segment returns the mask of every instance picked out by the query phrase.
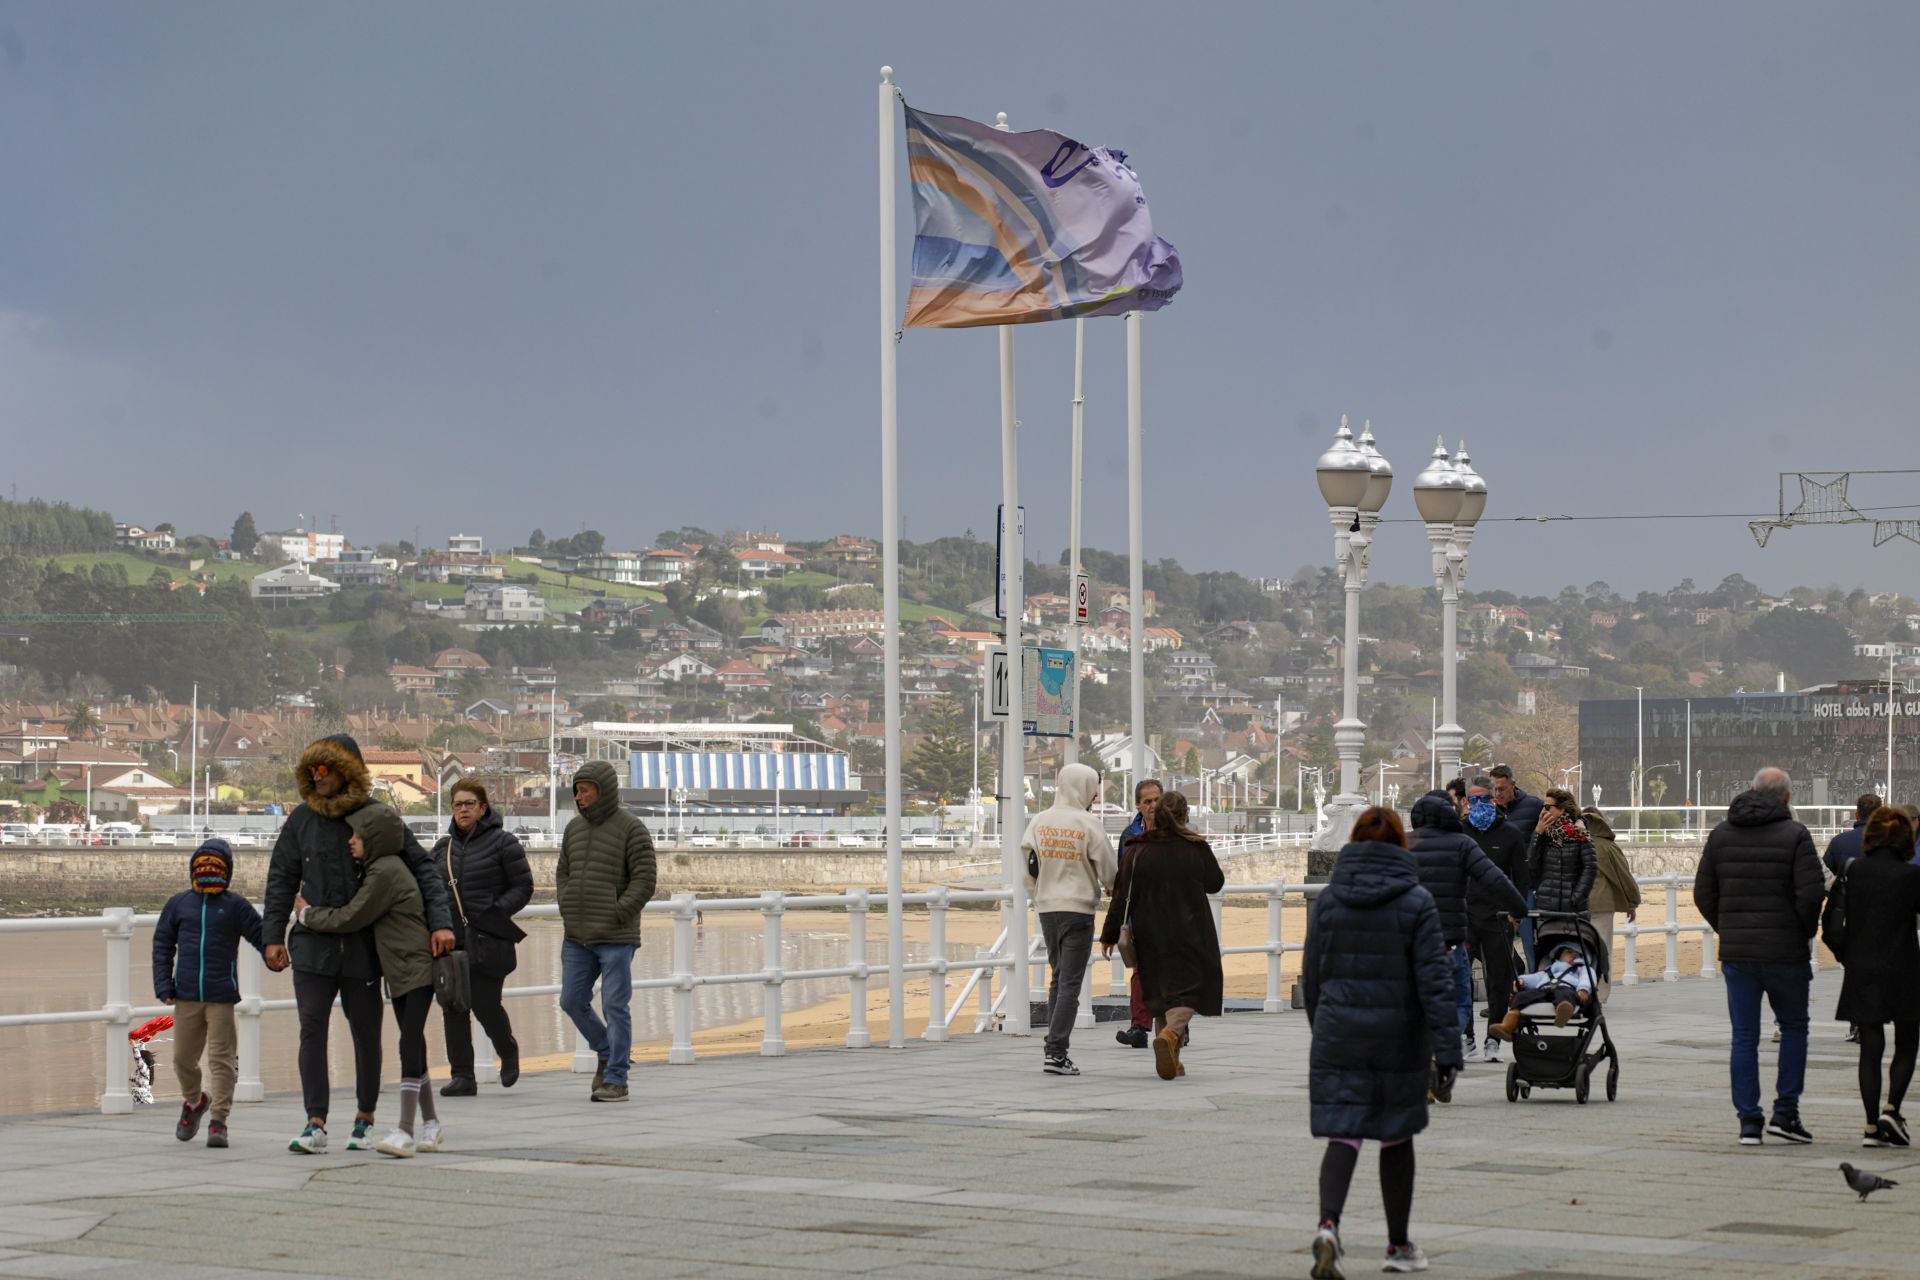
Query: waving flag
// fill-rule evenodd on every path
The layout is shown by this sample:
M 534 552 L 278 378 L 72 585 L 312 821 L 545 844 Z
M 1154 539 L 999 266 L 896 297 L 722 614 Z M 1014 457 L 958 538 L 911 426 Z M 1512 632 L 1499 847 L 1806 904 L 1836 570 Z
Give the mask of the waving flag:
M 907 145 L 916 221 L 912 282 L 905 321 L 908 327 L 992 326 L 1159 309 L 1182 287 L 1182 271 L 1173 245 L 1155 235 L 1143 192 L 1122 151 L 1087 146 L 1053 131 L 1006 132 L 966 118 L 925 114 L 906 107 Z

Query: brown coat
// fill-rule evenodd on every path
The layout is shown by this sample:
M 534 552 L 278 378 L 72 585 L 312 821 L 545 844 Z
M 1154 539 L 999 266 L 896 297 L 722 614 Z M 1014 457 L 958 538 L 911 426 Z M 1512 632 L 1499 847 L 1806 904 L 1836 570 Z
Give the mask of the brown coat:
M 1207 896 L 1224 886 L 1224 875 L 1208 843 L 1157 830 L 1127 841 L 1128 855 L 1116 879 L 1101 937 L 1103 944 L 1117 943 L 1120 929 L 1131 911 L 1142 1002 L 1157 1017 L 1171 1008 L 1188 1007 L 1203 1015 L 1217 1016 L 1222 1012 L 1223 976 L 1219 942 Z

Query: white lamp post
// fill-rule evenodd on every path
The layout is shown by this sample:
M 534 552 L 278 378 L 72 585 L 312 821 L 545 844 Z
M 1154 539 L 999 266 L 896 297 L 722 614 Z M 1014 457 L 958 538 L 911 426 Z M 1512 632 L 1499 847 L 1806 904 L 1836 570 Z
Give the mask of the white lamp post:
M 1428 466 L 1416 477 L 1414 489 L 1416 506 L 1425 525 L 1431 549 L 1431 569 L 1441 593 L 1443 607 L 1442 720 L 1434 735 L 1434 747 L 1443 780 L 1456 776 L 1466 735 L 1457 722 L 1457 609 L 1459 588 L 1465 572 L 1466 550 L 1454 540 L 1468 495 L 1465 478 L 1450 460 L 1443 440 L 1437 442 Z M 1470 538 L 1471 523 L 1464 526 Z
M 1391 488 L 1392 466 L 1375 450 L 1369 423 L 1356 445 L 1343 415 L 1333 446 L 1318 459 L 1316 478 L 1335 533 L 1336 561 L 1343 573 L 1346 589 L 1343 717 L 1335 726 L 1335 745 L 1340 765 L 1340 789 L 1326 810 L 1326 821 L 1310 846 L 1309 877 L 1326 877 L 1368 800 L 1362 788 L 1360 761 L 1366 726 L 1358 715 L 1359 601 L 1369 564 L 1372 533 Z

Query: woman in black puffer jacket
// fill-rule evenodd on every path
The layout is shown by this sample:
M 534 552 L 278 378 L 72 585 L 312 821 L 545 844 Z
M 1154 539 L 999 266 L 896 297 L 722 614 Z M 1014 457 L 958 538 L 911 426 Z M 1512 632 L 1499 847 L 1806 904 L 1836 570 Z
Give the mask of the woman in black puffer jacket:
M 490 806 L 484 785 L 465 777 L 452 785 L 452 823 L 431 853 L 434 863 L 447 882 L 454 909 L 455 946 L 468 954 L 473 1017 L 478 1018 L 499 1056 L 499 1082 L 510 1088 L 519 1078 L 518 1048 L 502 998 L 505 979 L 517 966 L 515 943 L 526 936 L 512 918 L 532 897 L 533 879 L 523 847 Z M 441 1090 L 443 1096 L 471 1096 L 477 1092 L 470 1015 L 443 1009 L 445 1039 L 451 1078 Z
M 1320 1175 L 1321 1225 L 1313 1245 L 1314 1276 L 1340 1276 L 1338 1226 L 1363 1138 L 1381 1143 L 1380 1174 L 1389 1232 L 1388 1270 L 1425 1270 L 1424 1256 L 1408 1236 L 1415 1168 L 1412 1140 L 1428 1123 L 1428 1088 L 1436 1062 L 1440 1089 L 1448 1092 L 1463 1056 L 1454 1007 L 1454 985 L 1437 908 L 1421 880 L 1396 813 L 1371 807 L 1355 823 L 1352 842 L 1341 851 L 1330 881 L 1313 905 L 1303 955 L 1302 991 L 1312 1032 L 1310 1090 L 1312 1133 L 1329 1140 Z
M 1864 855 L 1847 862 L 1830 891 L 1824 940 L 1846 968 L 1834 1017 L 1857 1028 L 1859 1044 L 1858 1081 L 1866 1118 L 1863 1146 L 1908 1148 L 1911 1140 L 1901 1108 L 1920 1056 L 1920 941 L 1916 941 L 1916 915 L 1920 913 L 1920 869 L 1908 862 L 1915 843 L 1915 824 L 1899 809 L 1884 805 L 1868 819 L 1863 837 Z M 1884 1112 L 1879 1111 L 1887 1022 L 1895 1027 L 1888 1096 Z
M 1535 829 L 1529 864 L 1529 876 L 1535 891 L 1535 907 L 1541 912 L 1588 914 L 1591 890 L 1597 877 L 1597 856 L 1574 797 L 1563 789 L 1551 788 Z

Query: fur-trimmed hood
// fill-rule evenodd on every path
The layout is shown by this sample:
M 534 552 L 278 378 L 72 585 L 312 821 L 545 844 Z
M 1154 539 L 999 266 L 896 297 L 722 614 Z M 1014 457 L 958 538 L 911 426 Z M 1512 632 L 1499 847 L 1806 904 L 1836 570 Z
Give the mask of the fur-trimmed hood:
M 301 799 L 315 813 L 328 818 L 342 818 L 367 804 L 371 794 L 371 777 L 354 740 L 346 735 L 335 735 L 316 740 L 303 751 L 295 767 L 295 779 Z M 313 787 L 311 773 L 315 764 L 323 764 L 342 777 L 344 785 L 333 797 L 320 797 Z

